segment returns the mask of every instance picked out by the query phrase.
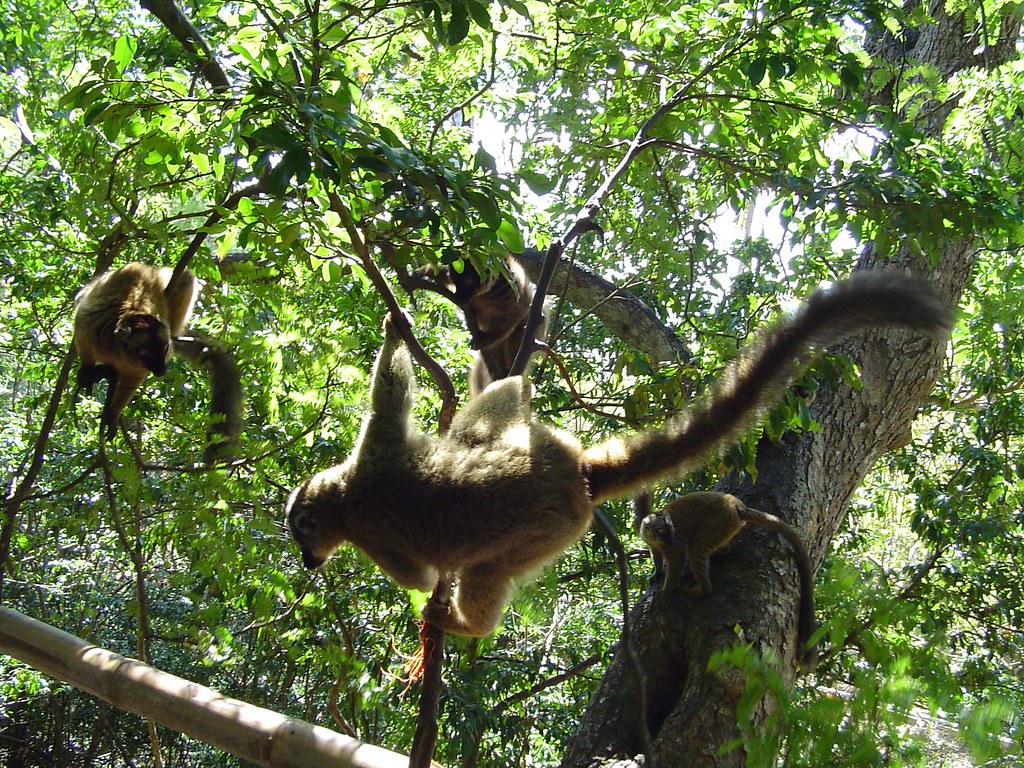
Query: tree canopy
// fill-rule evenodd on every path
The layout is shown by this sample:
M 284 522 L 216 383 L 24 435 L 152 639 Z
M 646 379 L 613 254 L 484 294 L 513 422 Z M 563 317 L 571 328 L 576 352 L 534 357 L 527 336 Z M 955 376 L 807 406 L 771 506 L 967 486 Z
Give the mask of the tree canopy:
M 435 295 L 401 288 L 409 271 L 434 263 L 498 274 L 508 252 L 535 254 L 565 241 L 565 278 L 552 283 L 549 343 L 561 362 L 537 360 L 535 412 L 589 441 L 618 430 L 644 428 L 685 407 L 751 338 L 819 284 L 885 264 L 915 271 L 959 305 L 959 320 L 948 348 L 876 333 L 825 354 L 753 433 L 695 475 L 653 490 L 656 507 L 690 489 L 722 487 L 775 510 L 803 532 L 813 556 L 823 656 L 813 675 L 795 676 L 795 575 L 785 545 L 769 534 L 744 533 L 715 564 L 715 598 L 673 601 L 674 612 L 652 613 L 649 563 L 625 503 L 607 510 L 626 548 L 637 645 L 646 671 L 650 734 L 659 765 L 1014 765 L 1024 753 L 1022 654 L 1024 274 L 1021 6 L 1009 3 L 746 0 L 678 3 L 525 0 L 199 1 L 37 0 L 0 7 L 0 392 L 9 421 L 0 433 L 5 499 L 0 541 L 0 591 L 4 604 L 108 648 L 249 702 L 407 753 L 417 708 L 406 665 L 420 642 L 415 619 L 427 595 L 405 593 L 351 547 L 318 572 L 305 572 L 282 523 L 285 498 L 301 479 L 346 457 L 358 430 L 384 313 L 405 310 L 422 350 L 417 418 L 431 432 L 465 393 L 470 341 L 456 306 Z M 448 638 L 436 760 L 450 766 L 586 765 L 596 757 L 632 758 L 645 747 L 635 727 L 636 679 L 619 648 L 619 574 L 612 542 L 597 528 L 516 597 L 498 634 L 478 641 Z M 73 396 L 72 297 L 93 275 L 130 261 L 189 266 L 204 283 L 193 324 L 234 351 L 246 393 L 240 460 L 211 468 L 202 465 L 209 388 L 202 370 L 182 364 L 147 382 L 127 408 L 119 436 L 99 447 L 97 399 Z M 0 659 L 0 752 L 9 766 L 233 765 L 209 747 L 116 710 L 10 659 Z

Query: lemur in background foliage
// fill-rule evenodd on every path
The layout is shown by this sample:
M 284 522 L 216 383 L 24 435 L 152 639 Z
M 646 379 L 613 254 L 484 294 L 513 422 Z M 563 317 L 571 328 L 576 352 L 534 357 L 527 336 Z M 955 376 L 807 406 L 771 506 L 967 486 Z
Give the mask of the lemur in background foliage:
M 498 272 L 484 280 L 470 261 L 464 261 L 461 270 L 450 264 L 421 267 L 416 273 L 418 285 L 434 290 L 449 298 L 462 309 L 467 329 L 471 336 L 470 347 L 477 352 L 467 380 L 470 397 L 478 395 L 492 382 L 506 377 L 522 344 L 529 312 L 534 295 L 534 287 L 516 257 L 509 256 L 505 262 L 506 272 Z M 537 341 L 544 342 L 547 336 L 547 316 L 535 332 Z
M 197 293 L 197 281 L 189 270 L 184 271 L 174 285 L 169 284 L 174 270 L 134 262 L 94 278 L 76 295 L 74 305 L 74 339 L 80 360 L 76 391 L 84 389 L 89 395 L 98 381 L 106 378 L 108 385 L 100 421 L 101 430 L 108 440 L 115 435 L 120 414 L 149 373 L 160 376 L 165 373 L 172 353 L 207 368 L 211 383 L 211 441 L 203 454 L 207 463 L 234 458 L 235 444 L 242 427 L 241 411 L 242 393 L 239 374 L 232 355 L 203 338 L 185 335 Z

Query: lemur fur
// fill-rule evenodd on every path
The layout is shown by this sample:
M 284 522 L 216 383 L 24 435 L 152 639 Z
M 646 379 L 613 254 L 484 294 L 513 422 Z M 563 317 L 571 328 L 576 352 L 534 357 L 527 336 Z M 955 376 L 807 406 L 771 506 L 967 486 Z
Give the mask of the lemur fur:
M 700 466 L 749 427 L 821 348 L 866 328 L 897 326 L 934 335 L 943 334 L 952 323 L 953 311 L 928 284 L 896 273 L 863 273 L 826 290 L 816 291 L 793 317 L 768 332 L 730 367 L 708 396 L 658 428 L 613 437 L 586 449 L 571 433 L 539 422 L 531 414 L 528 385 L 518 377 L 496 381 L 459 411 L 447 436 L 436 438 L 419 433 L 409 422 L 414 393 L 411 357 L 389 322 L 372 376 L 370 409 L 352 453 L 344 463 L 312 475 L 291 494 L 286 506 L 287 522 L 307 568 L 319 567 L 345 541 L 357 546 L 403 587 L 429 591 L 442 574 L 455 577 L 456 589 L 449 607 L 428 603 L 423 617 L 447 633 L 486 636 L 497 627 L 515 581 L 529 577 L 582 537 L 592 521 L 594 506 L 609 498 L 630 496 L 652 484 Z

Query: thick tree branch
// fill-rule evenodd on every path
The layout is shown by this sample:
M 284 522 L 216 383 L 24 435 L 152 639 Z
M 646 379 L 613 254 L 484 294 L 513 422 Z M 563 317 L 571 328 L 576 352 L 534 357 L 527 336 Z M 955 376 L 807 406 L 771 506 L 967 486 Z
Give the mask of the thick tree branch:
M 10 609 L 0 607 L 0 651 L 119 708 L 147 717 L 261 767 L 281 768 L 408 768 L 407 757 L 352 739 L 332 731 L 225 696 L 213 690 L 104 649 Z
M 690 352 L 673 330 L 664 325 L 651 308 L 633 293 L 618 286 L 580 265 L 561 258 L 555 266 L 549 292 L 555 294 L 564 294 L 569 301 L 582 310 L 599 318 L 613 335 L 649 356 L 655 362 L 687 361 L 692 358 Z M 544 265 L 544 254 L 534 249 L 526 249 L 522 254 L 515 254 L 530 278 L 536 282 Z
M 158 18 L 172 35 L 180 42 L 184 49 L 194 56 L 200 64 L 200 70 L 205 79 L 209 82 L 214 92 L 226 91 L 230 86 L 230 82 L 226 74 L 217 61 L 209 44 L 184 13 L 172 0 L 140 0 L 140 5 Z

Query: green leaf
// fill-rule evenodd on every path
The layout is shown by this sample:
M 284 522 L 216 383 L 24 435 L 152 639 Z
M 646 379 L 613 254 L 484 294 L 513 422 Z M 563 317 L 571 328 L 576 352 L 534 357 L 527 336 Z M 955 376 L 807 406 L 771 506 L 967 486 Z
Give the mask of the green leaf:
M 520 0 L 503 0 L 503 5 L 507 5 L 524 18 L 528 20 L 532 20 L 532 16 L 528 7 L 525 3 Z
M 371 152 L 359 152 L 354 154 L 351 166 L 354 169 L 364 169 L 383 174 L 389 175 L 395 173 L 395 168 L 383 158 Z
M 84 112 L 82 120 L 87 125 L 93 125 L 98 121 L 104 111 L 111 105 L 110 102 L 101 100 L 94 103 Z
M 292 178 L 296 177 L 296 186 L 302 186 L 309 179 L 312 168 L 310 157 L 303 146 L 286 152 L 279 163 L 272 169 L 267 179 L 267 187 L 270 194 L 277 196 L 284 195 Z
M 298 222 L 293 222 L 283 229 L 279 236 L 282 247 L 286 249 L 290 247 L 297 239 L 301 231 L 301 224 Z
M 492 23 L 490 18 L 488 4 L 480 0 L 467 0 L 468 13 L 475 23 L 482 28 L 487 29 L 492 29 Z
M 746 69 L 746 74 L 752 86 L 759 86 L 764 81 L 768 65 L 768 60 L 764 57 L 760 57 L 752 60 Z
M 394 168 L 403 171 L 407 171 L 420 164 L 420 159 L 402 146 L 394 147 L 384 144 L 376 143 L 375 148 Z
M 501 212 L 495 200 L 489 195 L 473 190 L 466 190 L 464 193 L 466 198 L 470 201 L 479 213 L 487 226 L 493 229 L 499 229 L 502 223 Z
M 84 107 L 91 103 L 96 97 L 101 88 L 101 82 L 91 79 L 87 79 L 78 85 L 72 88 L 58 100 L 58 105 L 62 107 Z
M 845 66 L 840 69 L 840 79 L 842 84 L 846 90 L 855 92 L 861 89 L 863 85 L 863 73 L 859 68 L 855 68 L 851 66 Z
M 114 50 L 113 57 L 118 69 L 119 73 L 124 73 L 134 58 L 137 48 L 137 43 L 134 37 L 121 36 L 116 40 Z
M 490 153 L 486 151 L 482 145 L 479 145 L 474 156 L 474 162 L 476 167 L 493 173 L 497 173 L 497 167 L 495 159 Z
M 508 250 L 513 253 L 522 253 L 525 248 L 525 240 L 519 227 L 507 219 L 503 219 L 498 229 L 498 236 L 501 241 Z
M 258 128 L 242 138 L 252 147 L 267 147 L 281 149 L 291 149 L 302 145 L 299 138 L 287 130 L 279 126 L 273 125 Z
M 557 180 L 541 173 L 532 171 L 522 170 L 519 175 L 535 195 L 544 195 L 553 191 L 557 185 Z
M 772 78 L 779 80 L 784 78 L 796 72 L 797 67 L 797 63 L 791 56 L 776 54 L 768 57 L 769 68 Z
M 449 46 L 454 46 L 461 42 L 467 36 L 470 27 L 469 20 L 469 12 L 466 4 L 466 0 L 452 0 L 451 18 L 448 27 L 447 41 Z

